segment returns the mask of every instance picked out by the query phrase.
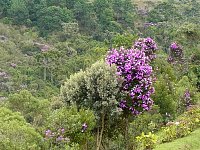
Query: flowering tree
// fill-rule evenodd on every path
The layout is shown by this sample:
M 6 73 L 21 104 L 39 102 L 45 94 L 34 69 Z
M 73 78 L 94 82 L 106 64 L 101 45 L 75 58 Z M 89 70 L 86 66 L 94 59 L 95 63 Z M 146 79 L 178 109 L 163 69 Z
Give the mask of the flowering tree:
M 157 45 L 154 40 L 148 37 L 149 38 L 141 38 L 137 41 L 135 42 L 134 47 L 136 49 L 138 49 L 144 52 L 145 54 L 149 59 L 149 61 L 150 61 L 156 58 L 156 54 L 155 53 L 157 49 Z
M 147 39 L 140 39 L 135 43 L 134 48 L 130 49 L 124 49 L 122 46 L 119 50 L 115 49 L 111 50 L 108 54 L 107 58 L 106 59 L 108 64 L 113 65 L 111 64 L 115 64 L 117 68 L 117 74 L 122 77 L 123 77 L 124 80 L 121 89 L 124 94 L 124 95 L 120 103 L 119 102 L 119 107 L 125 111 L 126 113 L 130 112 L 135 115 L 139 114 L 144 111 L 150 109 L 153 103 L 152 99 L 150 97 L 153 92 L 154 92 L 154 88 L 152 86 L 153 79 L 152 76 L 153 71 L 151 66 L 150 66 L 149 62 L 155 58 L 155 52 L 157 48 L 157 47 L 154 41 L 150 38 L 145 38 Z
M 112 65 L 113 64 L 116 66 L 117 70 L 117 75 L 123 78 L 123 82 L 122 84 L 121 91 L 123 94 L 121 101 L 119 103 L 119 107 L 123 110 L 125 117 L 124 116 L 125 122 L 125 131 L 124 133 L 126 149 L 129 149 L 128 126 L 128 119 L 129 114 L 137 115 L 143 112 L 144 111 L 148 111 L 151 107 L 153 105 L 153 101 L 150 97 L 153 92 L 154 92 L 154 88 L 152 87 L 153 79 L 152 74 L 153 76 L 153 70 L 151 65 L 150 64 L 151 61 L 156 58 L 155 51 L 156 53 L 157 48 L 156 43 L 150 38 L 146 38 L 144 39 L 139 39 L 134 45 L 131 49 L 124 49 L 122 46 L 119 50 L 115 49 L 112 49 L 108 54 L 106 59 L 108 64 Z

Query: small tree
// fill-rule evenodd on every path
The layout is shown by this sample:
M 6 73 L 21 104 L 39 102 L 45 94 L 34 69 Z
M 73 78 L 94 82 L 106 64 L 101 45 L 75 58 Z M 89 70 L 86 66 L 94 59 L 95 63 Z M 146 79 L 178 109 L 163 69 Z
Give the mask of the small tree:
M 112 119 L 114 118 L 113 114 L 118 111 L 118 107 L 119 84 L 115 69 L 114 67 L 110 67 L 103 62 L 104 61 L 100 61 L 94 64 L 93 64 L 91 68 L 86 69 L 86 72 L 82 71 L 69 78 L 61 89 L 61 93 L 66 102 L 73 103 L 77 104 L 79 108 L 80 107 L 83 106 L 92 109 L 95 113 L 97 118 L 100 125 L 98 126 L 97 127 L 97 139 L 96 144 L 97 150 L 99 150 L 101 145 L 102 140 L 105 129 L 106 120 L 108 119 Z
M 155 51 L 156 53 L 157 48 L 156 43 L 150 38 L 146 38 L 144 39 L 139 39 L 139 41 L 135 42 L 134 47 L 130 49 L 124 49 L 122 46 L 119 50 L 115 49 L 112 49 L 108 54 L 106 59 L 108 64 L 113 65 L 113 63 L 116 67 L 118 76 L 123 78 L 122 88 L 121 86 L 120 90 L 123 94 L 120 101 L 119 106 L 123 111 L 124 116 L 123 117 L 125 121 L 125 133 L 124 131 L 126 149 L 129 149 L 128 134 L 128 129 L 129 117 L 132 113 L 133 116 L 136 115 L 140 114 L 145 111 L 148 111 L 151 107 L 153 103 L 153 100 L 151 99 L 151 95 L 154 91 L 154 89 L 152 85 L 153 81 L 153 70 L 151 65 L 150 64 L 151 61 L 156 58 Z
M 58 31 L 62 30 L 62 23 L 67 23 L 72 21 L 73 17 L 72 12 L 69 10 L 68 9 L 54 6 L 49 6 L 51 7 L 45 7 L 42 9 L 37 13 L 38 17 L 37 26 L 38 26 L 40 31 L 44 34 L 51 33 L 53 31 Z

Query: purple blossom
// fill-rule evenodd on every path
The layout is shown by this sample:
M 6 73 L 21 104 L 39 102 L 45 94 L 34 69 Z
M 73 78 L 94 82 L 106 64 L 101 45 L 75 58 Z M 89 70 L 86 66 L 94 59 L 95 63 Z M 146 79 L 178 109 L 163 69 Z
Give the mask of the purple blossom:
M 63 133 L 64 135 L 65 130 L 63 127 L 61 130 L 62 135 Z
M 140 38 L 139 40 L 135 42 L 134 47 L 136 49 L 138 49 L 144 52 L 147 58 L 145 58 L 150 60 L 148 61 L 150 61 L 156 58 L 156 57 L 155 53 L 157 49 L 158 49 L 156 44 L 154 40 L 152 38 L 148 37 L 149 38 Z
M 64 137 L 62 136 L 60 136 L 56 138 L 56 140 L 57 142 L 65 140 L 64 139 Z
M 127 108 L 126 103 L 127 102 L 123 100 L 119 103 L 119 106 L 122 110 L 123 109 Z
M 153 92 L 154 94 L 154 89 L 152 86 L 154 79 L 152 78 L 153 74 L 153 70 L 151 66 L 150 67 L 149 62 L 155 58 L 155 52 L 157 49 L 156 43 L 150 38 L 145 38 L 147 39 L 139 39 L 135 44 L 133 48 L 129 49 L 124 49 L 122 46 L 119 50 L 115 49 L 110 50 L 107 56 L 106 60 L 109 65 L 115 64 L 117 68 L 117 75 L 124 78 L 122 90 L 122 92 L 128 93 L 129 94 L 123 98 L 126 100 L 121 100 L 119 104 L 119 106 L 122 110 L 126 110 L 130 111 L 133 115 L 139 114 L 143 111 L 148 110 L 150 109 L 153 102 L 150 97 Z
M 170 46 L 170 54 L 168 60 L 169 63 L 172 63 L 176 60 L 181 60 L 183 56 L 183 51 L 181 47 L 182 46 L 180 46 L 175 42 L 173 42 Z
M 174 50 L 179 48 L 179 47 L 175 41 L 174 44 L 173 42 L 170 46 L 170 49 Z
M 83 123 L 82 126 L 82 132 L 85 132 L 87 128 L 88 127 L 86 123 Z
M 172 63 L 174 60 L 170 55 L 167 60 L 169 62 L 167 63 Z
M 48 130 L 45 131 L 45 136 L 47 137 L 51 137 L 52 135 L 52 131 L 48 129 Z

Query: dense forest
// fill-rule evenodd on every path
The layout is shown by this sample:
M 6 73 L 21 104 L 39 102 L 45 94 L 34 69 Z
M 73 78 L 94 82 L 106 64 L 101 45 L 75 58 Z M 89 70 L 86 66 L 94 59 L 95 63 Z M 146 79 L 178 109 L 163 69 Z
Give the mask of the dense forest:
M 168 143 L 187 136 L 200 128 L 200 0 L 194 0 L 60 0 L 0 0 L 0 150 L 153 150 L 168 150 L 168 148 L 162 147 L 163 143 Z M 184 148 L 193 150 L 189 143 L 184 143 Z M 181 147 L 174 147 L 174 150 L 179 149 Z M 200 146 L 195 148 L 200 149 Z

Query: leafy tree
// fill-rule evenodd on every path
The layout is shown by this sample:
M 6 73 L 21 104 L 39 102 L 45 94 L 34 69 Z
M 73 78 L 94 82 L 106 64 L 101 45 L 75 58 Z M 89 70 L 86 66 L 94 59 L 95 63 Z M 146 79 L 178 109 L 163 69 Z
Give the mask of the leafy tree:
M 96 13 L 98 20 L 99 25 L 100 23 L 100 27 L 101 29 L 99 30 L 108 30 L 112 27 L 111 22 L 114 21 L 114 12 L 111 5 L 108 0 L 95 0 L 94 3 L 94 9 Z
M 62 7 L 66 7 L 66 0 L 48 0 L 47 2 L 48 6 L 58 6 L 64 8 Z M 69 7 L 69 9 L 70 9 L 70 8 Z
M 131 0 L 114 0 L 110 3 L 112 3 L 112 7 L 113 9 L 115 14 L 114 15 L 115 19 L 117 22 L 122 24 L 123 26 L 132 28 L 134 24 L 135 14 L 136 16 L 135 12 L 136 13 L 134 6 Z
M 10 96 L 8 99 L 7 105 L 11 110 L 21 112 L 23 116 L 24 116 L 27 121 L 28 122 L 33 124 L 36 126 L 40 126 L 44 125 L 46 118 L 49 114 L 50 112 L 49 106 L 50 104 L 48 100 L 40 100 L 32 96 L 32 95 L 29 91 L 23 90 L 18 93 L 11 95 Z
M 1 0 L 0 3 L 0 7 L 1 5 L 0 10 L 0 18 L 3 17 L 5 17 L 7 14 L 8 9 L 9 9 L 11 4 L 11 0 Z
M 98 28 L 97 19 L 96 15 L 93 8 L 93 4 L 91 3 L 89 3 L 85 1 L 80 0 L 78 1 L 74 4 L 73 12 L 76 19 L 79 23 L 80 28 L 81 26 L 81 30 L 85 31 L 85 33 L 92 33 L 94 31 Z
M 15 113 L 8 109 L 3 107 L 0 107 L 0 125 L 1 123 L 0 130 L 0 149 L 8 150 L 17 149 L 15 150 L 28 149 L 40 149 L 41 147 L 42 138 L 40 134 L 36 132 L 34 128 L 29 125 L 31 124 L 26 123 L 25 119 L 18 113 Z
M 9 10 L 8 11 L 9 17 L 13 19 L 13 23 L 18 24 L 25 24 L 29 23 L 29 12 L 27 6 L 27 4 L 25 0 L 11 0 L 11 5 Z
M 46 0 L 27 0 L 27 7 L 29 11 L 29 19 L 32 21 L 33 25 L 37 25 L 38 19 L 39 19 L 38 12 L 39 12 L 43 9 L 47 8 L 47 4 Z
M 114 115 L 117 111 L 119 113 L 117 106 L 118 105 L 119 85 L 116 74 L 115 75 L 115 70 L 113 67 L 111 68 L 102 61 L 101 61 L 92 65 L 92 67 L 85 70 L 87 71 L 84 72 L 82 71 L 72 76 L 68 79 L 67 80 L 64 85 L 61 89 L 61 93 L 63 97 L 67 103 L 72 103 L 77 104 L 78 108 L 82 106 L 92 109 L 95 113 L 98 118 L 98 122 L 99 126 L 97 126 L 98 130 L 97 137 L 97 149 L 101 148 L 100 147 L 105 129 L 106 120 L 113 120 L 114 118 L 113 113 Z
M 172 84 L 167 76 L 160 76 L 157 80 L 155 84 L 154 83 L 155 91 L 156 91 L 154 95 L 153 94 L 154 103 L 160 107 L 160 112 L 163 116 L 164 118 L 169 117 L 165 114 L 170 114 L 170 115 L 173 119 L 176 115 L 177 101 L 177 97 L 173 88 L 174 88 L 173 83 Z
M 175 5 L 174 7 L 174 3 L 168 2 L 164 2 L 160 4 L 155 7 L 149 12 L 147 20 L 150 22 L 159 22 L 170 21 L 170 20 L 174 21 L 179 18 L 179 20 L 181 16 L 180 15 L 177 11 Z
M 62 29 L 62 23 L 67 23 L 72 21 L 73 20 L 73 16 L 71 11 L 65 8 L 63 8 L 56 6 L 51 6 L 47 8 L 44 8 L 40 11 L 38 13 L 38 18 L 37 25 L 41 33 L 48 34 L 46 33 L 51 33 L 53 31 L 58 31 Z

